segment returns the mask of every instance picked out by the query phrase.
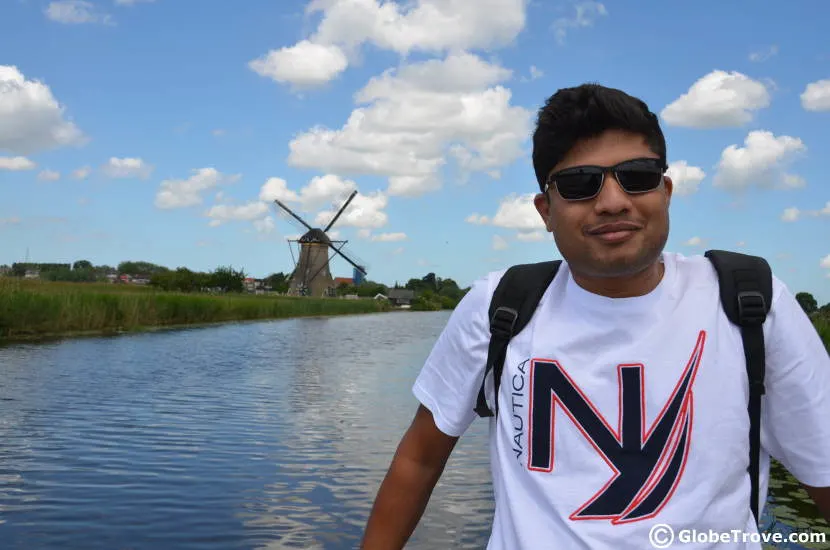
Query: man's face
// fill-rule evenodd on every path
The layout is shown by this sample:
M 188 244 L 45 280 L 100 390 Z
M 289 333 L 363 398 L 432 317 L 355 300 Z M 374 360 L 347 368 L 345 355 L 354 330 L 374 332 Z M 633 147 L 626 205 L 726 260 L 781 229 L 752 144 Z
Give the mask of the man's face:
M 548 230 L 552 232 L 559 250 L 573 271 L 588 277 L 625 277 L 641 272 L 658 259 L 668 238 L 669 224 L 668 209 L 672 191 L 672 180 L 665 175 L 663 184 L 654 191 L 635 195 L 627 194 L 612 172 L 605 174 L 604 182 L 598 195 L 592 199 L 570 202 L 561 198 L 552 185 L 546 194 L 537 194 L 534 203 Z M 610 129 L 598 137 L 579 141 L 552 171 L 584 165 L 612 166 L 627 160 L 642 158 L 660 158 L 649 148 L 643 136 Z M 608 233 L 610 224 L 622 222 L 631 227 L 623 232 Z

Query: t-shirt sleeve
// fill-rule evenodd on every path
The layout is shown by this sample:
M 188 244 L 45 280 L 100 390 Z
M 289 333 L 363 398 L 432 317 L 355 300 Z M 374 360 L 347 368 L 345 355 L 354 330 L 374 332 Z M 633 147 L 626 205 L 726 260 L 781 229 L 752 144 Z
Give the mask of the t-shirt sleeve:
M 767 358 L 766 363 L 765 395 L 762 400 L 762 445 L 800 482 L 813 486 L 830 486 L 830 357 L 813 324 L 788 289 L 776 279 L 777 295 L 774 299 L 765 333 Z
M 487 314 L 492 293 L 491 280 L 489 276 L 476 281 L 452 313 L 447 324 L 439 336 L 415 381 L 412 391 L 417 399 L 432 412 L 436 426 L 449 436 L 461 436 L 477 417 L 474 409 L 486 361 L 489 344 L 489 322 Z

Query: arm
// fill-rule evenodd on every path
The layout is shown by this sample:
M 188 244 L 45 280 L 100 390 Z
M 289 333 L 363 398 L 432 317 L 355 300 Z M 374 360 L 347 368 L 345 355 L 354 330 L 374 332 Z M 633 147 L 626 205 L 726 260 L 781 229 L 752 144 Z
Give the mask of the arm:
M 803 486 L 808 494 L 817 506 L 821 514 L 828 523 L 830 523 L 830 487 L 815 487 L 804 485 Z
M 787 289 L 781 285 L 771 313 L 770 324 L 766 329 L 767 345 L 767 381 L 762 425 L 763 443 L 770 455 L 777 459 L 801 484 L 817 507 L 819 515 L 830 522 L 830 407 L 830 357 L 813 324 Z
M 403 548 L 420 520 L 435 486 L 459 438 L 446 435 L 437 428 L 430 411 L 421 404 L 410 426 L 402 438 L 387 474 L 382 483 L 370 514 L 361 546 L 361 550 L 386 550 Z

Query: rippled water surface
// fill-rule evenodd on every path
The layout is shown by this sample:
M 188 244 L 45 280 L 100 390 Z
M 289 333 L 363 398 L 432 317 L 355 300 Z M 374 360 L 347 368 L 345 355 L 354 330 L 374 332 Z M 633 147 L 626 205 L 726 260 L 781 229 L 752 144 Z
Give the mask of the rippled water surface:
M 135 335 L 0 347 L 0 549 L 83 548 L 127 549 L 190 548 L 211 549 L 356 548 L 372 502 L 398 441 L 417 405 L 409 389 L 449 313 L 399 313 L 248 323 Z M 492 515 L 485 422 L 477 422 L 461 441 L 408 548 L 484 548 Z M 792 526 L 803 528 L 797 511 Z

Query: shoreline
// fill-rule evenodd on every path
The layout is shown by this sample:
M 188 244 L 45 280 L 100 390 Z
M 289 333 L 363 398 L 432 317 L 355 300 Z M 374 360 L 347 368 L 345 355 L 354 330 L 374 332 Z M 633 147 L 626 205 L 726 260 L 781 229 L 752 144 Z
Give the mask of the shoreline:
M 7 345 L 57 342 L 65 340 L 136 335 L 152 333 L 217 327 L 224 325 L 279 321 L 286 321 L 294 319 L 357 316 L 392 313 L 400 310 L 396 309 L 385 311 L 348 312 L 338 313 L 323 313 L 301 314 L 288 316 L 230 319 L 189 323 L 175 323 L 159 325 L 144 325 L 127 328 L 107 328 L 88 330 L 71 330 L 60 332 L 48 332 L 32 334 L 19 334 L 12 336 L 0 335 L 0 347 Z
M 349 300 L 338 298 L 305 298 L 276 295 L 230 294 L 205 294 L 169 292 L 148 288 L 134 288 L 117 285 L 81 283 L 7 282 L 0 280 L 0 343 L 27 342 L 79 337 L 117 335 L 175 329 L 204 327 L 226 323 L 377 313 L 394 311 L 390 304 L 372 299 Z

